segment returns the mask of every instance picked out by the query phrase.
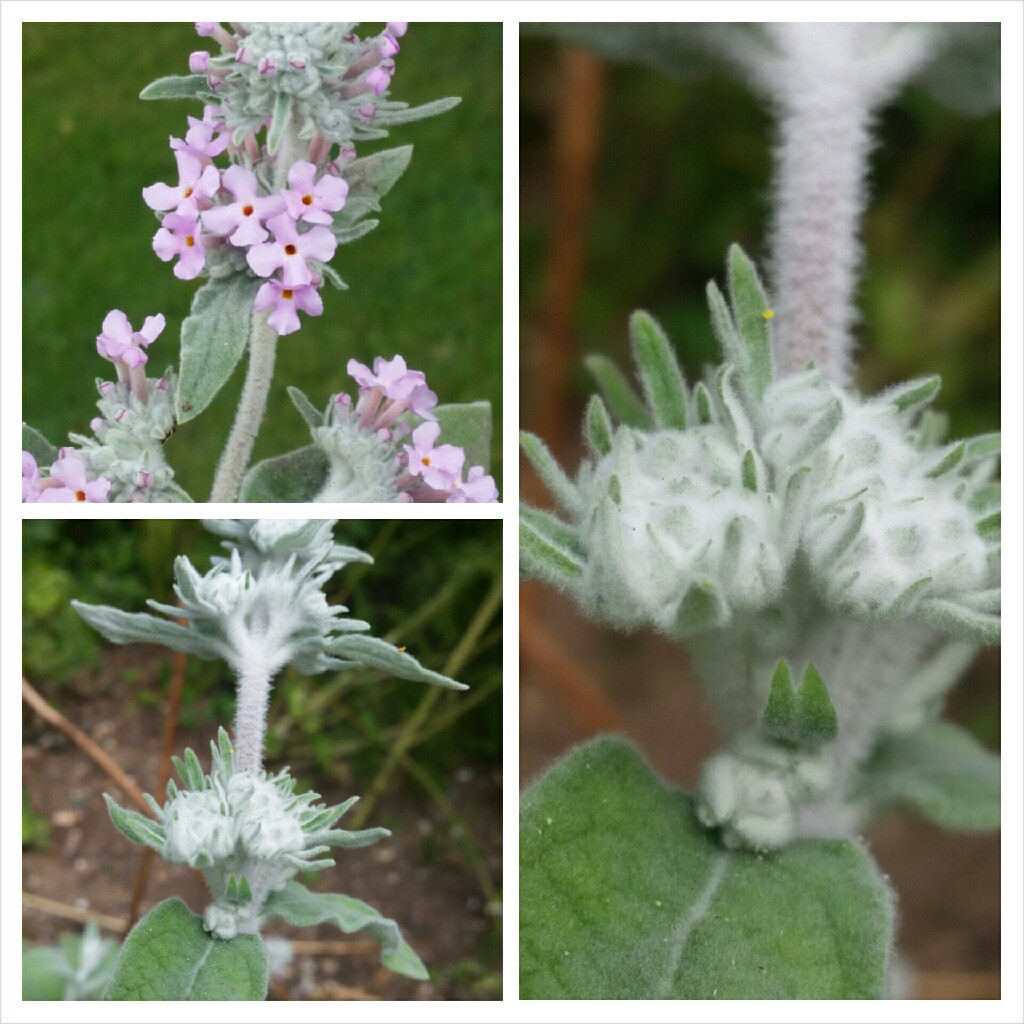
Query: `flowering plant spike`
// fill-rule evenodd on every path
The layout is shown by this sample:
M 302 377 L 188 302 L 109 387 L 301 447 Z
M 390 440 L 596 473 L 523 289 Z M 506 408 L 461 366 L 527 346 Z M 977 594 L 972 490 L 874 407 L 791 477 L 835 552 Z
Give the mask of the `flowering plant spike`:
M 99 354 L 114 363 L 118 380 L 99 382 L 101 416 L 92 421 L 93 435 L 71 434 L 73 461 L 40 459 L 33 432 L 23 439 L 23 501 L 188 501 L 161 448 L 174 429 L 203 413 L 247 353 L 248 367 L 236 418 L 219 463 L 210 500 L 237 500 L 273 378 L 277 339 L 300 331 L 303 317 L 323 315 L 322 285 L 347 288 L 332 262 L 339 247 L 355 241 L 377 227 L 381 201 L 410 163 L 411 146 L 357 156 L 356 145 L 387 137 L 391 128 L 446 112 L 460 102 L 452 97 L 413 107 L 389 96 L 407 23 L 390 21 L 380 33 L 360 37 L 356 23 L 232 23 L 231 31 L 218 23 L 196 23 L 197 34 L 218 44 L 221 52 L 195 51 L 189 58 L 190 75 L 161 78 L 141 91 L 142 99 L 194 99 L 203 103 L 202 118 L 190 116 L 184 138 L 170 137 L 177 177 L 144 187 L 141 198 L 158 219 L 152 250 L 182 281 L 202 281 L 182 326 L 179 367 L 156 380 L 146 378 L 147 349 L 166 326 L 163 314 L 150 315 L 136 332 L 123 310 L 110 311 L 96 340 Z M 418 468 L 401 445 L 387 443 L 412 433 L 411 417 L 423 415 L 422 400 L 392 410 L 385 423 L 362 416 L 360 430 L 382 435 L 383 444 L 339 443 L 336 433 L 326 440 L 327 461 L 316 465 L 319 500 L 398 501 L 496 501 L 497 492 L 483 465 L 468 467 L 465 481 L 457 452 L 439 460 L 448 469 L 430 485 L 410 487 L 406 478 Z M 293 474 L 276 475 L 274 500 L 311 500 Z M 339 459 L 346 465 L 342 476 L 384 482 L 353 486 L 337 482 Z M 390 400 L 401 387 L 399 374 L 381 393 Z M 357 376 L 361 388 L 378 395 Z
M 526 790 L 521 803 L 520 981 L 525 998 L 880 998 L 889 990 L 895 914 L 892 892 L 858 836 L 873 815 L 900 804 L 954 829 L 994 828 L 999 822 L 999 759 L 959 727 L 939 720 L 944 698 L 980 646 L 1001 640 L 999 435 L 947 441 L 945 418 L 930 408 L 941 390 L 939 376 L 926 375 L 866 397 L 852 386 L 853 301 L 872 114 L 906 80 L 947 48 L 959 29 L 928 25 L 556 26 L 555 33 L 603 51 L 689 72 L 692 55 L 723 57 L 770 100 L 778 131 L 771 235 L 772 293 L 739 245 L 728 249 L 724 287 L 707 284 L 710 323 L 722 356 L 696 380 L 687 380 L 666 334 L 650 314 L 637 311 L 629 322 L 637 387 L 603 356 L 587 361 L 598 387 L 583 416 L 586 455 L 574 476 L 563 470 L 540 438 L 524 432 L 521 447 L 553 498 L 555 512 L 523 505 L 520 516 L 520 572 L 560 588 L 594 619 L 624 631 L 651 628 L 685 645 L 725 743 L 705 763 L 693 795 L 663 784 L 630 746 L 608 737 L 585 743 Z M 634 864 L 638 821 L 645 835 L 643 864 Z
M 365 930 L 381 943 L 382 964 L 413 979 L 428 977 L 422 962 L 402 938 L 396 923 L 353 897 L 311 892 L 295 876 L 332 867 L 331 848 L 359 848 L 386 839 L 391 833 L 381 827 L 349 832 L 334 826 L 359 798 L 353 797 L 334 807 L 321 804 L 317 793 L 299 791 L 287 768 L 270 773 L 262 764 L 267 710 L 273 678 L 287 663 L 307 674 L 366 667 L 407 679 L 462 691 L 465 685 L 425 667 L 402 649 L 368 634 L 369 624 L 346 616 L 346 607 L 328 604 L 322 587 L 339 570 L 350 563 L 373 561 L 364 552 L 333 542 L 333 520 L 208 520 L 204 525 L 223 539 L 227 554 L 202 575 L 184 555 L 175 561 L 175 589 L 180 608 L 149 602 L 153 610 L 188 625 L 152 615 L 72 602 L 78 614 L 112 643 L 151 642 L 204 658 L 224 658 L 236 676 L 236 712 L 233 733 L 219 729 L 207 771 L 191 749 L 174 761 L 182 784 L 169 781 L 164 802 L 146 794 L 152 817 L 122 807 L 105 794 L 112 822 L 127 838 L 157 851 L 165 860 L 201 869 L 212 899 L 199 919 L 178 901 L 167 901 L 152 911 L 181 943 L 197 945 L 204 960 L 212 955 L 214 965 L 204 974 L 203 987 L 234 995 L 200 996 L 183 993 L 160 960 L 163 940 L 147 914 L 124 944 L 105 998 L 264 998 L 267 951 L 248 942 L 275 915 L 295 925 L 330 921 L 346 932 Z M 243 977 L 234 978 L 220 943 L 239 942 L 233 957 L 248 965 Z M 140 994 L 150 973 L 158 974 L 160 996 Z M 246 986 L 262 971 L 264 978 L 260 993 Z

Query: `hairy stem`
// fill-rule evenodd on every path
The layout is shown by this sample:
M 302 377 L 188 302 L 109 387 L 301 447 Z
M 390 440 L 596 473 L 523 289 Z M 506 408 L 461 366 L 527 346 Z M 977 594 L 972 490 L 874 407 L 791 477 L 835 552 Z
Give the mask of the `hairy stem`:
M 235 722 L 233 739 L 234 747 L 234 762 L 236 771 L 258 771 L 261 767 L 271 680 L 277 669 L 277 664 L 269 664 L 257 653 L 238 669 Z
M 228 502 L 236 499 L 265 410 L 274 369 L 277 334 L 268 324 L 266 314 L 253 311 L 249 347 L 249 360 L 245 382 L 234 422 L 219 463 L 210 497 L 210 502 Z

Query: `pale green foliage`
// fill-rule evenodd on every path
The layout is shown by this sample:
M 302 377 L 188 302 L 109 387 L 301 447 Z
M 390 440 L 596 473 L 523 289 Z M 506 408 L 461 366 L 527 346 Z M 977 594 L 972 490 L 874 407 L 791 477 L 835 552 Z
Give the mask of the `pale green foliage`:
M 780 852 L 760 855 L 725 851 L 696 820 L 691 797 L 659 780 L 627 743 L 606 737 L 576 749 L 522 795 L 520 829 L 520 987 L 523 998 L 577 999 L 628 998 L 748 999 L 881 998 L 894 923 L 893 899 L 883 879 L 864 849 L 853 841 L 803 841 Z
M 100 998 L 110 979 L 118 953 L 118 941 L 101 937 L 96 923 L 89 921 L 80 935 L 63 935 L 57 945 L 35 947 L 26 951 L 22 959 L 22 999 L 27 1000 L 84 1000 Z

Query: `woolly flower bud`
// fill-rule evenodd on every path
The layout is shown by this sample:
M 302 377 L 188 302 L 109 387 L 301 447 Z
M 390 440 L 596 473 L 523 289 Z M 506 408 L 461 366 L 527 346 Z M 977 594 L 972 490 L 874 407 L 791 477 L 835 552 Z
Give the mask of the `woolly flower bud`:
M 611 451 L 579 482 L 583 503 L 581 535 L 589 555 L 581 592 L 592 613 L 631 626 L 652 623 L 665 631 L 674 632 L 689 591 L 694 587 L 719 603 L 721 616 L 729 617 L 732 608 L 758 607 L 772 600 L 781 590 L 785 568 L 774 533 L 775 514 L 768 498 L 745 489 L 740 482 L 742 458 L 724 428 L 709 424 L 684 433 L 664 431 L 645 434 L 621 427 L 614 435 Z

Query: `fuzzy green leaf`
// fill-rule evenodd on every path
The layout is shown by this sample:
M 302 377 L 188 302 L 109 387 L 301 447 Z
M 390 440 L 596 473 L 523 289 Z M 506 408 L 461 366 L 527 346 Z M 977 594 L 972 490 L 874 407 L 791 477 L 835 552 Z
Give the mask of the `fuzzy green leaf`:
M 117 828 L 130 840 L 158 851 L 163 848 L 165 837 L 163 828 L 155 821 L 138 812 L 120 807 L 110 796 L 104 792 L 103 796 L 112 821 Z
M 880 742 L 863 768 L 855 799 L 860 798 L 877 808 L 899 805 L 912 807 L 940 826 L 957 829 L 988 829 L 998 827 L 1000 820 L 1000 760 L 998 755 L 980 745 L 971 735 L 952 723 L 935 722 L 908 734 L 888 736 Z
M 542 579 L 556 586 L 567 588 L 579 580 L 583 574 L 584 554 L 577 536 L 573 528 L 546 512 L 522 506 L 520 512 L 520 567 L 522 575 Z
M 752 450 L 747 450 L 742 462 L 741 475 L 743 485 L 748 491 L 757 492 L 757 472 L 755 458 Z
M 382 151 L 353 161 L 345 167 L 345 179 L 350 187 L 345 206 L 335 214 L 332 229 L 337 237 L 339 232 L 352 227 L 370 212 L 376 212 L 381 209 L 380 200 L 394 185 L 408 167 L 414 148 L 408 145 Z
M 253 300 L 262 282 L 247 275 L 238 274 L 233 276 L 209 281 L 195 293 L 189 316 L 182 322 L 179 378 L 176 396 L 176 418 L 179 423 L 187 422 L 204 411 L 231 375 L 248 345 L 253 313 Z
M 698 422 L 705 425 L 712 423 L 713 419 L 710 394 L 706 386 L 703 382 L 699 382 L 694 386 L 693 393 L 693 400 L 697 415 Z
M 33 457 L 40 468 L 47 467 L 53 464 L 59 457 L 59 450 L 53 445 L 38 431 L 23 422 L 22 427 L 22 441 L 23 451 L 27 451 Z
M 741 371 L 741 386 L 749 398 L 759 403 L 774 376 L 770 326 L 771 314 L 768 298 L 754 265 L 738 245 L 732 244 L 728 254 L 728 282 L 734 321 L 745 346 L 745 360 L 737 369 Z
M 901 413 L 920 408 L 933 400 L 937 395 L 941 386 L 941 377 L 934 375 L 913 380 L 896 386 L 886 391 L 881 397 L 896 407 L 897 411 Z
M 707 579 L 691 585 L 681 602 L 677 613 L 675 630 L 678 636 L 683 637 L 713 629 L 724 624 L 727 618 L 727 612 L 720 595 L 712 582 Z
M 112 978 L 103 996 L 107 1000 L 264 1000 L 268 991 L 269 961 L 262 939 L 257 935 L 241 935 L 228 941 L 213 937 L 205 931 L 201 917 L 191 912 L 179 898 L 171 898 L 157 905 L 134 927 L 122 946 Z
M 655 427 L 669 429 L 685 429 L 686 421 L 685 396 L 685 382 L 676 356 L 664 331 L 650 315 L 638 310 L 631 316 L 630 325 L 633 354 L 645 399 Z
M 948 446 L 944 451 L 943 457 L 925 474 L 931 478 L 937 478 L 954 469 L 961 461 L 966 453 L 967 447 L 965 442 L 959 442 Z
M 787 739 L 794 739 L 797 717 L 797 707 L 796 694 L 792 683 L 789 665 L 784 659 L 780 659 L 772 679 L 770 692 L 764 715 L 764 722 L 772 734 Z
M 421 960 L 401 936 L 398 926 L 393 920 L 384 917 L 368 905 L 356 899 L 338 894 L 313 892 L 293 880 L 283 891 L 272 893 L 264 905 L 265 917 L 278 916 L 296 927 L 310 927 L 323 922 L 328 922 L 347 934 L 364 930 L 381 943 L 381 962 L 392 971 L 415 979 L 426 980 L 429 976 Z
M 742 367 L 744 359 L 742 342 L 725 298 L 714 281 L 709 281 L 706 292 L 713 331 L 722 351 L 723 361 L 733 366 Z
M 410 680 L 457 690 L 466 690 L 468 686 L 424 667 L 411 655 L 378 638 L 365 635 L 347 635 L 332 640 L 329 646 L 330 654 L 377 669 L 387 674 Z
M 187 76 L 169 76 L 160 78 L 147 85 L 141 92 L 139 98 L 145 100 L 172 99 L 194 99 L 210 94 L 210 89 L 205 75 L 191 75 Z
M 310 502 L 323 490 L 327 480 L 329 469 L 328 458 L 319 446 L 311 445 L 285 454 L 261 461 L 250 468 L 243 479 L 238 500 L 244 502 Z
M 611 449 L 613 426 L 607 408 L 599 395 L 592 395 L 588 403 L 584 419 L 587 442 L 591 451 L 595 457 L 600 457 L 608 454 Z
M 833 738 L 836 734 L 838 726 L 835 710 L 822 677 L 813 665 L 808 665 L 796 695 L 797 705 L 797 722 L 801 739 L 807 741 L 825 741 Z
M 526 431 L 520 431 L 521 447 L 550 493 L 557 503 L 566 511 L 572 513 L 578 511 L 580 504 L 580 496 L 574 484 L 560 467 L 548 448 L 540 438 Z
M 130 613 L 105 606 L 88 605 L 73 599 L 70 604 L 80 616 L 110 642 L 119 644 L 137 642 L 155 643 L 208 660 L 222 656 L 223 647 L 221 643 L 198 635 L 193 629 L 144 613 Z
M 324 425 L 324 415 L 315 408 L 303 391 L 290 385 L 287 389 L 288 395 L 294 406 L 312 431 Z
M 439 405 L 432 410 L 441 429 L 439 442 L 464 448 L 466 469 L 479 465 L 486 470 L 490 467 L 491 450 L 492 410 L 489 401 Z
M 612 361 L 605 356 L 594 354 L 586 358 L 585 364 L 595 381 L 612 414 L 623 424 L 640 428 L 649 426 L 650 419 L 643 402 L 625 376 Z
M 847 841 L 806 841 L 767 855 L 725 851 L 697 821 L 691 796 L 658 780 L 632 747 L 617 738 L 600 738 L 577 749 L 523 794 L 520 813 L 520 995 L 527 999 L 819 999 L 882 998 L 893 929 L 893 900 L 877 868 L 860 845 Z
M 292 97 L 288 91 L 280 91 L 276 96 L 271 123 L 267 135 L 267 147 L 270 154 L 275 154 L 279 146 L 282 137 L 292 116 Z
M 999 645 L 1001 636 L 1001 619 L 999 615 L 979 612 L 965 604 L 938 598 L 929 598 L 921 601 L 917 610 L 918 616 L 930 625 L 952 636 L 989 645 Z

